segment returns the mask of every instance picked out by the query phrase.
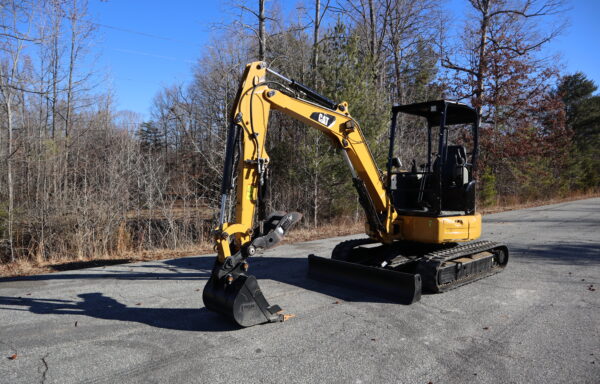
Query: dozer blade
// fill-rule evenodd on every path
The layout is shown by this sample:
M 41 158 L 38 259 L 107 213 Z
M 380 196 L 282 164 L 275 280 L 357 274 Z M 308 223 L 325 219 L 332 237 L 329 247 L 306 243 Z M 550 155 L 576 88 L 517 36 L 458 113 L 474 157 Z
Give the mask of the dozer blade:
M 387 299 L 391 301 L 403 304 L 411 304 L 420 300 L 422 287 L 420 275 L 373 267 L 350 262 L 316 256 L 311 254 L 308 257 L 309 266 L 308 271 L 308 276 L 313 279 L 329 283 L 355 288 L 359 288 L 365 291 Z
M 283 321 L 283 315 L 278 314 L 282 309 L 276 305 L 270 306 L 262 293 L 255 277 L 251 275 L 239 274 L 234 281 L 227 285 L 226 277 L 219 279 L 213 274 L 206 284 L 203 293 L 203 301 L 207 309 L 217 312 L 233 320 L 239 325 L 243 327 L 247 327 L 263 323 Z

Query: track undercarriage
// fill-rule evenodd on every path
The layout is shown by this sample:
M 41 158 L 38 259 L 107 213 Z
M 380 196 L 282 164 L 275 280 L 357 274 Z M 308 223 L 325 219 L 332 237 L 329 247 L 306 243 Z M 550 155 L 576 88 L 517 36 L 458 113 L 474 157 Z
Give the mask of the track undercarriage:
M 508 250 L 505 245 L 489 241 L 479 241 L 462 244 L 456 243 L 437 245 L 403 242 L 399 242 L 389 245 L 383 245 L 370 239 L 353 239 L 338 244 L 333 250 L 331 260 L 313 255 L 309 256 L 309 276 L 319 280 L 360 287 L 396 302 L 407 304 L 420 300 L 421 291 L 433 293 L 446 291 L 502 271 L 508 262 Z

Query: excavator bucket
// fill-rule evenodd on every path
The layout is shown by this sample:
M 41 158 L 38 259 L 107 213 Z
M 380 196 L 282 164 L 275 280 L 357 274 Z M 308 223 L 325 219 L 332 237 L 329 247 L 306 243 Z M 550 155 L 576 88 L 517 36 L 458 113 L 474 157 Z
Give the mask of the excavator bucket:
M 269 322 L 274 322 L 283 321 L 283 315 L 279 314 L 281 308 L 276 305 L 270 306 L 262 293 L 255 277 L 251 275 L 240 274 L 229 284 L 226 277 L 219 279 L 213 274 L 206 284 L 203 293 L 203 300 L 206 308 L 221 314 L 231 319 L 241 326 L 246 327 Z
M 421 275 L 373 267 L 351 262 L 338 260 L 316 256 L 311 254 L 308 258 L 309 265 L 308 272 L 309 277 L 316 280 L 361 290 L 378 296 L 400 304 L 411 304 L 420 300 L 422 288 L 421 279 Z
M 276 322 L 285 320 L 286 316 L 281 313 L 281 308 L 277 305 L 269 305 L 262 292 L 255 277 L 246 273 L 248 266 L 246 259 L 240 251 L 227 259 L 222 265 L 217 261 L 203 292 L 203 301 L 207 309 L 214 311 L 234 320 L 239 326 L 246 327 L 269 322 Z M 257 252 L 278 246 L 285 235 L 303 216 L 299 213 L 273 212 L 265 221 L 263 227 L 263 233 L 252 241 L 246 251 L 248 255 L 253 255 Z

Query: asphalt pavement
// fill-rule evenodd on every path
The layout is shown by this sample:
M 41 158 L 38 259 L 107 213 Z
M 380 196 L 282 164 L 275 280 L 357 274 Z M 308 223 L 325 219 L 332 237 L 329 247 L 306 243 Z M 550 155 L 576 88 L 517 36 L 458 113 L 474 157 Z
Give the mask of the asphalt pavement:
M 109 266 L 0 281 L 0 383 L 120 383 L 124 382 L 163 383 L 440 383 L 600 383 L 600 199 L 596 198 L 484 216 L 484 238 L 507 243 L 512 255 L 504 272 L 442 294 L 424 294 L 420 302 L 408 306 L 395 304 L 358 292 L 310 280 L 306 278 L 308 253 L 327 256 L 336 243 L 359 235 L 280 246 L 251 261 L 250 272 L 256 275 L 268 301 L 297 316 L 285 322 L 240 329 L 203 307 L 201 294 L 215 255 Z

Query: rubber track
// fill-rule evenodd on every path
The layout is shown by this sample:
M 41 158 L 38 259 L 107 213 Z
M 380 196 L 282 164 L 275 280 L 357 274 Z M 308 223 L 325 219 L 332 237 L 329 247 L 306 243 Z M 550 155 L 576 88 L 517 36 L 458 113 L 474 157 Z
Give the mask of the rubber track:
M 450 290 L 495 274 L 500 272 L 504 269 L 506 262 L 502 265 L 498 265 L 491 269 L 482 273 L 468 276 L 462 279 L 451 282 L 441 286 L 437 285 L 439 267 L 445 262 L 461 257 L 473 255 L 481 252 L 492 251 L 499 248 L 507 248 L 502 244 L 490 241 L 479 241 L 451 248 L 433 252 L 425 255 L 419 263 L 418 271 L 421 275 L 423 283 L 423 287 L 433 292 L 445 292 Z
M 440 286 L 437 284 L 439 267 L 445 262 L 458 258 L 473 255 L 481 252 L 492 251 L 499 248 L 503 248 L 507 250 L 506 245 L 490 241 L 478 241 L 435 251 L 424 254 L 418 262 L 417 272 L 421 275 L 423 287 L 426 290 L 432 292 L 445 292 L 453 289 L 493 275 L 502 271 L 506 264 L 502 265 L 496 265 L 491 269 L 478 274 L 470 275 L 461 279 Z M 358 254 L 353 254 L 353 250 L 357 247 L 368 244 L 375 243 L 373 239 L 366 238 L 348 240 L 340 243 L 333 249 L 331 258 L 338 260 L 348 261 L 365 265 L 369 265 L 368 261 L 373 255 L 368 253 L 362 255 Z
M 331 259 L 338 260 L 354 262 L 360 262 L 360 260 L 351 259 L 353 252 L 354 248 L 363 245 L 375 243 L 375 241 L 369 238 L 360 238 L 358 239 L 353 239 L 344 241 L 336 245 L 332 251 Z

